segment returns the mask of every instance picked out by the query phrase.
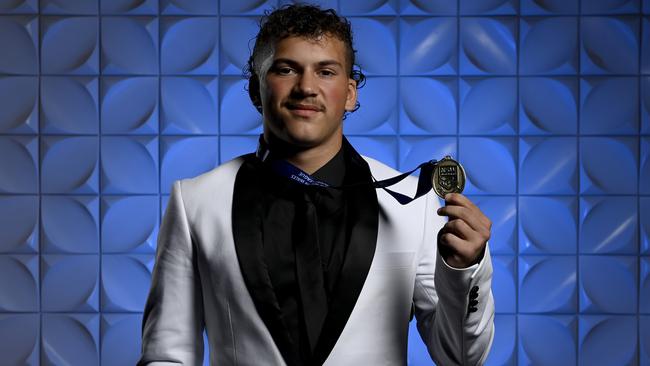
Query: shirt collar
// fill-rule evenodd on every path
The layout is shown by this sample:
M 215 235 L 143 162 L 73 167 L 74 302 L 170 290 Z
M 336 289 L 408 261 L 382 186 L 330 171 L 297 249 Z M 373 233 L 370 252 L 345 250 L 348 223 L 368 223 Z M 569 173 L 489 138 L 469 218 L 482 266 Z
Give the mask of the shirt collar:
M 312 174 L 311 175 L 315 178 L 319 180 L 327 183 L 333 186 L 339 186 L 343 185 L 345 174 L 345 170 L 346 166 L 345 161 L 345 154 L 342 146 L 337 153 L 324 165 Z
M 347 140 L 343 136 L 343 142 L 341 147 L 337 153 L 324 165 L 311 175 L 313 177 L 319 180 L 327 183 L 333 186 L 339 186 L 343 185 L 345 177 L 345 171 L 347 160 L 350 159 L 350 154 L 346 152 Z M 262 162 L 270 161 L 275 159 L 272 152 L 263 137 L 263 134 L 260 134 L 257 150 L 255 154 Z

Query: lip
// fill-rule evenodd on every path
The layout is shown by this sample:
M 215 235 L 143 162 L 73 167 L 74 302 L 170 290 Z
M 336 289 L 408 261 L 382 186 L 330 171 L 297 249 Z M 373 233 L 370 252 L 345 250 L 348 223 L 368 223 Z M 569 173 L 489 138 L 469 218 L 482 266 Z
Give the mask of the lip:
M 318 113 L 320 112 L 315 110 L 309 109 L 290 109 L 290 112 L 295 115 L 298 116 L 305 117 L 309 117 L 313 116 Z
M 300 116 L 308 117 L 312 116 L 321 111 L 321 109 L 317 106 L 313 105 L 301 104 L 288 104 L 287 108 L 292 112 L 290 113 Z
M 289 109 L 300 110 L 305 110 L 320 111 L 320 109 L 319 107 L 315 105 L 305 104 L 289 104 L 288 107 Z

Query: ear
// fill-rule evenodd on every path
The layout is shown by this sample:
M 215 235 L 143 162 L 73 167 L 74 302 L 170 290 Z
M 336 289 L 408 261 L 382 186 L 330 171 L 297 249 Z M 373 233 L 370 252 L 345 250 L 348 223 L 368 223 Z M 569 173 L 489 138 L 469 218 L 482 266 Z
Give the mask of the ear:
M 355 79 L 349 78 L 348 81 L 347 94 L 345 106 L 345 110 L 347 111 L 351 111 L 355 108 L 357 100 L 357 83 Z
M 262 113 L 262 106 L 260 92 L 260 86 L 259 79 L 257 74 L 253 73 L 250 78 L 248 84 L 248 91 L 249 97 L 253 105 L 258 111 L 258 112 Z

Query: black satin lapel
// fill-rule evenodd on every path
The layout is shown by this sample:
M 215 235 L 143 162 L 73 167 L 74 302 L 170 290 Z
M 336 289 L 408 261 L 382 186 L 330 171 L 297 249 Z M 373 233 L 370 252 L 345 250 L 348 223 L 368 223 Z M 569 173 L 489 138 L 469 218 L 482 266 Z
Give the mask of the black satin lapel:
M 315 364 L 323 364 L 331 352 L 347 322 L 361 291 L 367 276 L 375 253 L 378 229 L 378 216 L 379 208 L 375 189 L 367 186 L 361 186 L 347 192 L 349 222 L 353 223 L 349 233 L 348 246 L 342 269 L 333 292 L 328 313 L 314 355 Z M 351 181 L 370 180 L 370 172 L 367 164 L 345 140 L 344 143 L 351 154 L 357 154 L 352 156 L 353 167 L 349 171 Z
M 295 349 L 295 345 L 291 342 L 285 325 L 282 319 L 282 313 L 274 291 L 264 259 L 262 236 L 259 210 L 261 210 L 262 195 L 258 187 L 260 180 L 259 175 L 254 168 L 255 155 L 248 155 L 239 170 L 235 180 L 232 209 L 232 221 L 234 241 L 238 259 L 244 280 L 258 312 L 280 351 L 287 365 L 299 365 L 299 360 L 295 358 L 298 353 Z

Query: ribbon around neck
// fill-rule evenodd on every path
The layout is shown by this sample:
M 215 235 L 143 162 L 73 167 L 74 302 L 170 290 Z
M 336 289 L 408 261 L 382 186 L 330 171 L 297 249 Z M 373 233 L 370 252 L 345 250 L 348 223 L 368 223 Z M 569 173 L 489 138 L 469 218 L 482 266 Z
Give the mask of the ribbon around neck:
M 376 189 L 380 188 L 383 189 L 401 204 L 405 205 L 424 195 L 432 189 L 432 175 L 438 160 L 432 160 L 422 163 L 415 168 L 409 171 L 387 179 L 379 180 L 372 176 L 373 182 L 365 182 L 355 183 L 338 186 L 331 185 L 316 178 L 305 172 L 301 169 L 282 159 L 272 159 L 272 152 L 264 140 L 261 134 L 256 152 L 256 155 L 261 161 L 269 164 L 273 172 L 279 175 L 303 185 L 312 186 L 324 187 L 343 190 L 347 188 L 369 185 Z M 411 197 L 387 188 L 398 183 L 419 169 L 420 171 L 418 183 L 415 195 Z M 354 149 L 350 149 L 353 153 L 360 156 Z

